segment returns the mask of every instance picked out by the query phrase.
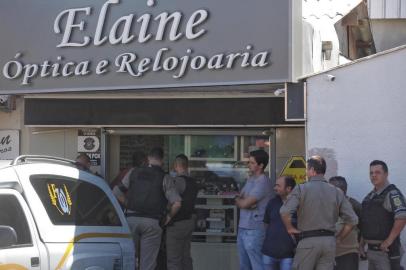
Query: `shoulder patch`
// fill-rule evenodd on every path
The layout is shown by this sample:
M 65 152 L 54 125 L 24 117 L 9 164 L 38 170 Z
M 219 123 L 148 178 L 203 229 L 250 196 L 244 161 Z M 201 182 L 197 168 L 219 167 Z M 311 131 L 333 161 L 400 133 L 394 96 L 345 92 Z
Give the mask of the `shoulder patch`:
M 406 204 L 404 196 L 398 191 L 396 190 L 394 191 L 393 191 L 389 194 L 390 198 L 390 201 L 392 209 L 395 214 L 401 212 L 406 212 Z
M 401 206 L 402 203 L 401 202 L 400 198 L 396 197 L 398 198 L 394 198 L 394 206 L 397 207 Z

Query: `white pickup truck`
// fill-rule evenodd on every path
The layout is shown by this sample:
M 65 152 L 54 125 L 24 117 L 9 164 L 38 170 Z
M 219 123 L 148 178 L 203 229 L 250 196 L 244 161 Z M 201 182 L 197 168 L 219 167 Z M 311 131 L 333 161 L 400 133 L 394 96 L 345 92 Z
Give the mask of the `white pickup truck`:
M 90 173 L 79 170 L 75 167 L 74 161 L 58 158 L 43 156 L 21 156 L 0 169 L 0 270 L 20 270 L 24 269 L 57 270 L 61 269 L 84 270 L 135 270 L 135 254 L 133 242 L 128 225 L 117 201 L 114 197 L 109 187 L 104 180 Z

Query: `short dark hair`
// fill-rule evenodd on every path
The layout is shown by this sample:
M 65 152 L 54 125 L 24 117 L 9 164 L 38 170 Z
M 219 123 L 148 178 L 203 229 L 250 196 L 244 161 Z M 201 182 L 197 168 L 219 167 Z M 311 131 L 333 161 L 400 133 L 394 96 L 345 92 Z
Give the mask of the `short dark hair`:
M 295 179 L 291 176 L 284 176 L 285 184 L 285 188 L 290 187 L 291 187 L 291 191 L 292 190 L 295 188 L 296 184 L 296 183 Z
M 345 178 L 341 176 L 334 176 L 329 179 L 329 183 L 339 188 L 345 193 L 347 192 L 347 182 Z
M 148 157 L 154 158 L 159 160 L 163 160 L 164 153 L 162 148 L 160 147 L 155 147 L 151 149 L 148 154 Z
M 181 167 L 186 168 L 188 167 L 188 160 L 187 156 L 183 154 L 180 154 L 175 157 L 175 163 L 180 165 Z
M 133 167 L 140 167 L 146 164 L 147 160 L 147 158 L 146 154 L 142 151 L 137 151 L 133 153 L 132 158 L 132 163 Z
M 76 160 L 80 159 L 84 159 L 86 162 L 90 163 L 91 161 L 90 157 L 85 153 L 80 153 L 76 158 Z
M 388 168 L 387 164 L 383 161 L 379 160 L 374 160 L 370 163 L 370 167 L 373 166 L 381 165 L 385 173 L 388 173 Z
M 258 165 L 263 164 L 263 169 L 265 169 L 268 164 L 269 160 L 269 156 L 267 152 L 261 149 L 257 150 L 255 150 L 250 152 L 250 157 L 253 157 Z
M 325 174 L 326 170 L 326 162 L 324 158 L 318 155 L 317 155 L 310 157 L 307 161 L 307 163 L 308 169 L 313 168 L 316 173 L 319 174 Z

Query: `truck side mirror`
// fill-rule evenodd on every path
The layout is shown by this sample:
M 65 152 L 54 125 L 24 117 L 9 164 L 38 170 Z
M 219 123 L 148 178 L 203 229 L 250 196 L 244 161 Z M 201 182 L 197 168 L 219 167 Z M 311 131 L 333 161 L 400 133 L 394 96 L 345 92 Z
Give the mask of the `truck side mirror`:
M 8 226 L 0 225 L 0 248 L 5 248 L 10 247 L 16 244 L 17 244 L 17 235 L 15 231 L 12 227 Z

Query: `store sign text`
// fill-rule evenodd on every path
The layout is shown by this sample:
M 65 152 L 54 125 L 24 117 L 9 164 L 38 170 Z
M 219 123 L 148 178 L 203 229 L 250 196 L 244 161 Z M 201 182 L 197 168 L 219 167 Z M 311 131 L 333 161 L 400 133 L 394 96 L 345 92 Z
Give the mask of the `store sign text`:
M 16 158 L 19 154 L 19 131 L 15 130 L 0 130 L 0 160 L 8 159 L 12 159 Z
M 49 78 L 78 76 L 87 76 L 91 74 L 101 75 L 110 72 L 124 73 L 136 78 L 140 78 L 148 72 L 157 72 L 164 71 L 170 73 L 172 78 L 181 79 L 191 70 L 217 70 L 232 69 L 238 66 L 242 68 L 263 68 L 271 65 L 270 58 L 271 54 L 270 50 L 256 51 L 252 44 L 248 44 L 239 52 L 221 52 L 207 56 L 204 52 L 195 52 L 193 48 L 186 49 L 183 55 L 174 55 L 169 46 L 162 47 L 151 57 L 142 56 L 137 50 L 133 50 L 121 53 L 110 59 L 72 61 L 61 55 L 45 60 L 41 63 L 25 63 L 23 54 L 18 52 L 13 59 L 4 64 L 2 71 L 3 76 L 10 80 L 19 80 L 21 85 L 30 85 L 38 78 Z M 166 41 L 172 43 L 179 42 L 183 39 L 197 42 L 208 34 L 209 30 L 205 26 L 209 18 L 209 11 L 205 9 L 194 10 L 187 18 L 180 10 L 171 13 L 162 12 L 155 16 L 149 13 L 142 14 L 138 17 L 133 13 L 117 18 L 109 29 L 106 29 L 108 15 L 121 0 L 107 0 L 98 12 L 97 26 L 93 29 L 88 29 L 87 18 L 92 15 L 94 11 L 92 7 L 73 8 L 61 11 L 55 18 L 53 28 L 54 34 L 61 37 L 56 48 L 77 48 L 93 46 L 97 47 L 108 44 L 112 46 L 129 45 L 136 47 L 136 43 L 140 44 Z M 137 35 L 130 30 L 139 27 Z M 148 6 L 154 6 L 153 1 L 148 1 Z M 153 28 L 157 30 L 153 32 L 149 30 Z M 182 28 L 182 21 L 186 22 Z

